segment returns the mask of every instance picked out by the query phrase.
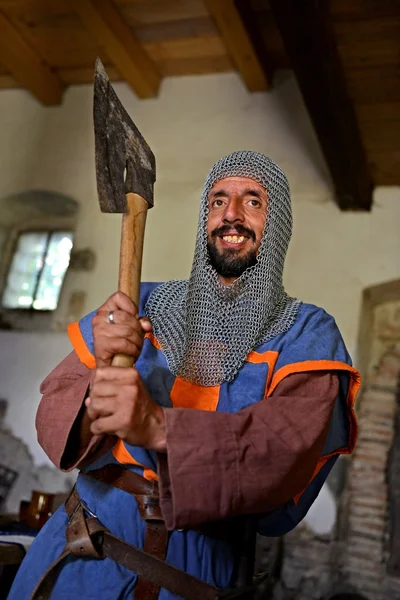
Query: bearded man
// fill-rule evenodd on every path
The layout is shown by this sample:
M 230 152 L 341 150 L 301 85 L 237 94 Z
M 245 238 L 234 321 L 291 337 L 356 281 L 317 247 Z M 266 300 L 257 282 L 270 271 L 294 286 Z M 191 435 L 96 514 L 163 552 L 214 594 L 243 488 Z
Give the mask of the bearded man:
M 262 535 L 279 536 L 293 529 L 306 514 L 339 455 L 353 451 L 357 428 L 353 407 L 360 382 L 333 318 L 320 308 L 289 297 L 284 291 L 282 275 L 292 224 L 289 187 L 285 174 L 272 160 L 256 152 L 240 151 L 218 160 L 207 177 L 203 191 L 193 267 L 189 281 L 172 281 L 162 284 L 143 284 L 139 309 L 123 294 L 115 294 L 97 310 L 69 328 L 75 350 L 44 380 L 37 420 L 38 440 L 54 463 L 63 470 L 81 468 L 73 494 L 43 528 L 23 563 L 9 599 L 46 598 L 62 599 L 108 600 L 133 598 L 140 600 L 183 598 L 194 600 L 222 597 L 220 591 L 232 587 L 240 569 L 240 549 L 249 515 L 253 525 Z M 111 367 L 111 359 L 118 352 L 135 358 L 134 369 Z M 250 598 L 248 591 L 234 597 Z

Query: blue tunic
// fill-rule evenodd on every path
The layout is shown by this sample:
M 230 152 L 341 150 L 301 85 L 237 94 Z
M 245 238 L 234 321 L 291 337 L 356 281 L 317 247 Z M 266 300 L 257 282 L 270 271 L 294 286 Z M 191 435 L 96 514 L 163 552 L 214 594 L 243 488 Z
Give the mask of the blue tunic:
M 152 398 L 163 407 L 187 407 L 228 412 L 236 412 L 271 395 L 281 380 L 289 374 L 315 370 L 337 370 L 340 381 L 340 392 L 336 401 L 330 426 L 322 454 L 308 487 L 285 505 L 259 517 L 259 532 L 268 536 L 280 536 L 294 528 L 306 514 L 318 494 L 338 455 L 352 452 L 355 442 L 357 429 L 353 406 L 360 383 L 358 372 L 351 366 L 351 361 L 333 318 L 320 308 L 302 303 L 295 323 L 290 330 L 261 345 L 249 354 L 234 381 L 211 388 L 204 388 L 181 380 L 172 374 L 156 339 L 151 334 L 146 337 L 141 354 L 136 366 Z M 51 596 L 56 600 L 70 600 L 82 597 L 86 600 L 116 600 L 131 599 L 136 581 L 136 575 L 109 559 L 101 560 L 70 557 L 61 570 Z M 220 588 L 230 587 L 233 570 L 233 554 L 227 543 L 215 540 L 193 531 L 173 531 L 170 535 L 166 559 L 168 563 Z M 144 525 L 139 516 L 135 499 L 125 492 L 79 474 L 76 485 L 80 495 L 90 509 L 113 534 L 142 549 L 144 539 Z M 65 544 L 65 532 L 67 521 L 65 510 L 61 506 L 40 532 L 21 566 L 9 596 L 9 600 L 27 600 L 42 574 L 61 552 Z M 156 479 L 157 463 L 155 453 L 120 441 L 114 447 L 83 469 L 88 472 L 108 464 L 120 464 L 148 479 Z M 91 369 L 94 365 L 91 314 L 70 327 L 70 336 L 79 358 Z M 144 314 L 144 306 L 150 293 L 158 284 L 142 284 L 140 314 Z M 160 590 L 159 600 L 171 600 L 178 597 L 165 590 Z

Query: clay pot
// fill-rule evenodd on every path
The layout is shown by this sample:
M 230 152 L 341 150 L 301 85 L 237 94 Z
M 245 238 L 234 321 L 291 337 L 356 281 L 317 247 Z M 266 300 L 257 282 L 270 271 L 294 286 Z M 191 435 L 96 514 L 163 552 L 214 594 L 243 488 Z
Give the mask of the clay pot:
M 54 494 L 33 490 L 32 493 L 31 500 L 25 514 L 25 522 L 28 526 L 36 529 L 40 529 L 52 515 L 52 507 L 54 498 Z

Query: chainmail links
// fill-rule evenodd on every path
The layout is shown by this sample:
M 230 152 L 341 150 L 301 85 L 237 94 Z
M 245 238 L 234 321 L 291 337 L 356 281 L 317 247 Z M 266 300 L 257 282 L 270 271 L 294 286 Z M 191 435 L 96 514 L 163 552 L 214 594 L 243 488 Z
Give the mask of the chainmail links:
M 282 278 L 284 263 L 292 230 L 292 218 L 289 186 L 285 174 L 271 159 L 259 153 L 250 151 L 238 151 L 220 159 L 211 170 L 207 178 L 202 192 L 199 222 L 194 259 L 190 279 L 186 281 L 169 281 L 154 290 L 146 304 L 146 313 L 152 322 L 154 332 L 161 344 L 170 369 L 174 375 L 203 386 L 212 386 L 233 380 L 250 351 L 262 343 L 288 330 L 294 324 L 301 301 L 288 297 L 284 290 Z M 224 286 L 219 282 L 217 274 L 209 262 L 207 243 L 208 196 L 213 184 L 222 179 L 234 176 L 252 178 L 266 189 L 268 198 L 267 216 L 256 265 L 247 269 L 232 285 Z

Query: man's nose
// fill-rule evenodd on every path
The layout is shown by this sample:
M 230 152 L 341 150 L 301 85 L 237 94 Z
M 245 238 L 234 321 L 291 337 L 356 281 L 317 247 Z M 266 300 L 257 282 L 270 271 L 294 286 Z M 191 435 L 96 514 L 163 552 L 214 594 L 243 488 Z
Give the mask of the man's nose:
M 224 221 L 228 223 L 243 222 L 244 220 L 244 215 L 243 204 L 240 199 L 241 198 L 236 197 L 232 197 L 229 201 L 227 205 L 226 209 L 224 213 Z

